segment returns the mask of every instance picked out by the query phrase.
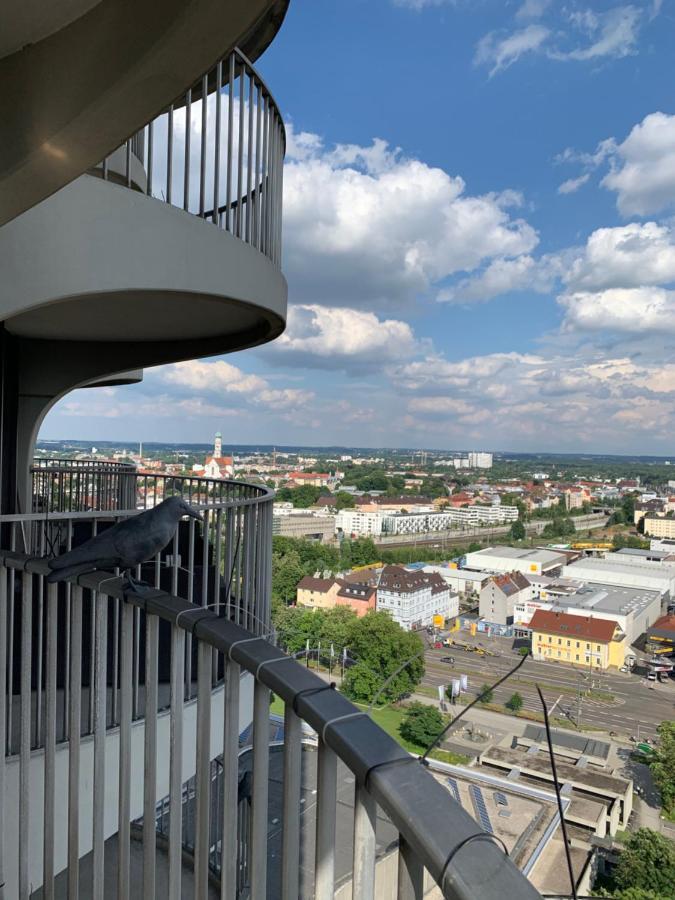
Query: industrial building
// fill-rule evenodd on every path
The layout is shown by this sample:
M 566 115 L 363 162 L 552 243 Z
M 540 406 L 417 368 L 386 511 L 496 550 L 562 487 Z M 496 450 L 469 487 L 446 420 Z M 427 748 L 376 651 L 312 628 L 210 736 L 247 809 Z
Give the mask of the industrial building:
M 318 516 L 304 513 L 279 515 L 275 513 L 273 517 L 272 530 L 273 535 L 282 537 L 301 538 L 318 541 L 324 543 L 332 541 L 334 537 L 334 518 L 329 516 Z
M 505 546 L 497 546 L 469 553 L 465 557 L 465 569 L 496 573 L 518 571 L 524 574 L 558 574 L 560 568 L 566 564 L 567 556 L 562 552 L 540 549 L 528 549 Z
M 661 596 L 675 596 L 675 569 L 647 561 L 622 560 L 610 559 L 586 558 L 564 566 L 562 570 L 562 576 L 580 581 L 659 591 Z

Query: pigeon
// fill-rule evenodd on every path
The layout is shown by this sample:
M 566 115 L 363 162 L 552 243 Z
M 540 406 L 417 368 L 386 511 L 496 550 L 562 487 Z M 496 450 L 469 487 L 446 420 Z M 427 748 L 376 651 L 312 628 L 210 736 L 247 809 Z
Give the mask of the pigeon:
M 185 515 L 202 520 L 202 515 L 179 496 L 172 496 L 155 507 L 140 514 L 122 521 L 102 533 L 91 538 L 76 548 L 48 561 L 51 571 L 46 580 L 50 583 L 62 581 L 73 576 L 91 572 L 97 569 L 107 569 L 118 568 L 126 571 L 129 582 L 132 588 L 136 583 L 128 571 L 153 557 L 167 545 L 174 535 L 179 520 Z

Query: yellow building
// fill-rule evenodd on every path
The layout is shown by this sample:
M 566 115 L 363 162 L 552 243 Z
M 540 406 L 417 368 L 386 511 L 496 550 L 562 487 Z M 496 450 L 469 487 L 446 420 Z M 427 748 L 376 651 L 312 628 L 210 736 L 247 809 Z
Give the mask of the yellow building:
M 670 539 L 675 538 L 675 518 L 672 518 L 651 514 L 644 517 L 644 534 L 650 536 L 657 538 L 665 538 Z
M 619 667 L 624 664 L 626 648 L 626 636 L 615 621 L 589 616 L 583 616 L 539 609 L 534 614 L 529 624 L 532 635 L 532 653 L 534 659 L 561 662 L 588 669 L 599 669 L 604 670 L 612 666 Z
M 334 579 L 322 579 L 309 576 L 305 576 L 299 583 L 297 588 L 296 603 L 305 607 L 326 609 L 335 607 L 337 595 L 340 589 L 340 583 Z

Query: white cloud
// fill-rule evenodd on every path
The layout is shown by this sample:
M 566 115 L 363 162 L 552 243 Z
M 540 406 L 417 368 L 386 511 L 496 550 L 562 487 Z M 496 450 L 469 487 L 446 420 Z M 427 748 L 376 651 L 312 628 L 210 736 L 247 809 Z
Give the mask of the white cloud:
M 439 292 L 437 300 L 441 302 L 455 303 L 482 302 L 504 294 L 519 290 L 546 293 L 553 289 L 556 279 L 563 270 L 563 261 L 565 254 L 555 255 L 545 255 L 537 260 L 527 253 L 513 259 L 498 258 L 492 261 L 479 273 Z
M 612 168 L 602 181 L 603 186 L 617 193 L 617 207 L 623 215 L 647 215 L 671 207 L 675 204 L 675 115 L 668 115 L 661 112 L 655 112 L 645 117 L 642 122 L 634 126 L 627 138 L 617 146 Z
M 640 10 L 630 4 L 611 9 L 603 13 L 596 13 L 591 10 L 577 11 L 570 14 L 570 22 L 590 37 L 590 44 L 567 51 L 551 50 L 551 56 L 555 58 L 584 61 L 609 57 L 620 58 L 635 53 L 641 15 Z
M 572 263 L 565 277 L 566 283 L 575 290 L 600 290 L 613 287 L 633 287 L 668 284 L 675 281 L 675 234 L 671 228 L 651 222 L 636 223 L 614 228 L 599 228 L 590 235 L 582 252 Z
M 539 18 L 544 14 L 551 4 L 551 0 L 525 0 L 516 12 L 515 16 L 517 20 Z
M 485 35 L 478 43 L 475 56 L 475 63 L 490 65 L 490 76 L 509 67 L 520 59 L 523 55 L 538 51 L 550 35 L 549 29 L 541 25 L 531 24 L 524 28 L 502 36 L 497 32 L 491 32 Z
M 300 389 L 288 388 L 280 389 L 272 388 L 267 380 L 257 375 L 244 373 L 241 369 L 221 359 L 212 361 L 192 360 L 170 365 L 157 370 L 160 379 L 179 388 L 220 396 L 224 394 L 230 396 L 235 402 L 267 407 L 272 411 L 291 409 L 309 402 L 314 398 L 313 392 Z
M 633 288 L 612 288 L 596 292 L 574 292 L 561 295 L 558 300 L 565 311 L 564 328 L 570 330 L 637 333 L 675 334 L 675 292 L 656 287 L 637 287 Z
M 580 189 L 585 184 L 586 184 L 590 177 L 590 173 L 586 173 L 574 178 L 570 178 L 559 185 L 558 189 L 558 193 L 563 194 L 568 194 L 573 193 Z
M 295 305 L 290 308 L 287 330 L 263 352 L 281 363 L 331 369 L 347 368 L 351 374 L 373 368 L 379 368 L 388 361 L 409 358 L 422 348 L 422 344 L 416 340 L 410 325 L 404 321 L 392 319 L 379 319 L 374 313 L 342 307 L 327 307 L 314 305 Z
M 379 139 L 366 147 L 344 144 L 327 150 L 318 139 L 302 138 L 300 156 L 293 156 L 294 138 L 292 134 L 284 178 L 284 227 L 285 269 L 292 296 L 301 303 L 358 306 L 411 303 L 449 275 L 472 270 L 493 257 L 511 257 L 530 252 L 539 241 L 535 229 L 512 212 L 523 200 L 514 190 L 473 196 L 466 193 L 464 179 L 405 156 Z

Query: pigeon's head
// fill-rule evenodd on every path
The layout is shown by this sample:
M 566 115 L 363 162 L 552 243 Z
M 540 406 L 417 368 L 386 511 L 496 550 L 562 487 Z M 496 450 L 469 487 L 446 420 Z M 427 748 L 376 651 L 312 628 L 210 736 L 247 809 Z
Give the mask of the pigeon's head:
M 203 518 L 202 514 L 197 510 L 191 506 L 180 496 L 174 496 L 165 501 L 167 505 L 170 505 L 177 518 L 188 516 L 200 520 L 204 519 Z

